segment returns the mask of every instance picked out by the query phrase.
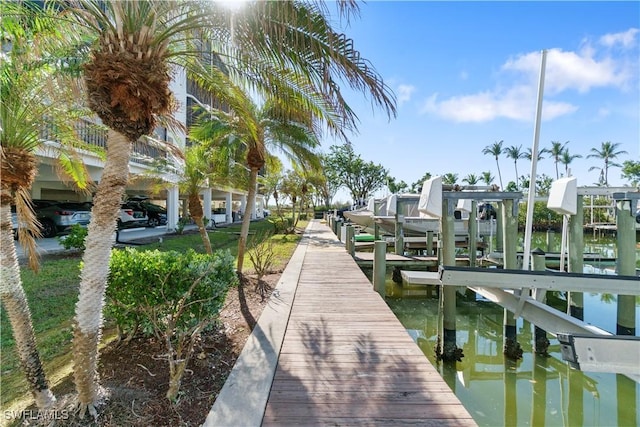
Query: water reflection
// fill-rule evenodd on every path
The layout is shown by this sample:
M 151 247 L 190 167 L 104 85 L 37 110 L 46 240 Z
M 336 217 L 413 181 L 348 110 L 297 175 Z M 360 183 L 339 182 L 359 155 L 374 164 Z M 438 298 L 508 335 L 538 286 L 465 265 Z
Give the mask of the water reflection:
M 624 375 L 582 372 L 572 368 L 562 360 L 558 341 L 550 335 L 549 357 L 538 356 L 533 349 L 533 325 L 520 318 L 517 322 L 518 340 L 523 350 L 523 357 L 517 362 L 503 358 L 503 309 L 489 301 L 459 294 L 457 303 L 456 338 L 458 347 L 463 349 L 464 356 L 460 362 L 437 362 L 435 350 L 441 322 L 438 308 L 437 287 L 403 286 L 387 281 L 387 303 L 431 362 L 437 369 L 480 426 L 637 426 L 640 420 L 639 407 L 640 385 Z M 615 303 L 603 303 L 601 295 L 585 295 L 585 320 L 602 328 L 615 331 Z M 566 304 L 561 293 L 551 297 L 553 304 Z M 640 320 L 640 304 L 636 308 Z

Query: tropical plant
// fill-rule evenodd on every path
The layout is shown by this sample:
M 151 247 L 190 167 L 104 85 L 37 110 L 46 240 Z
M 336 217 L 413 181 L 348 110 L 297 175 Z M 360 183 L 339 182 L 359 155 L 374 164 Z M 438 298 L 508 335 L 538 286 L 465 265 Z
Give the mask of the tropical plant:
M 559 174 L 558 163 L 560 163 L 561 158 L 566 146 L 570 142 L 568 141 L 562 143 L 558 141 L 551 141 L 552 145 L 548 152 L 554 160 L 556 175 L 556 179 L 559 179 Z
M 491 171 L 485 171 L 481 173 L 481 180 L 487 185 L 491 185 L 493 182 L 495 178 L 492 174 Z
M 366 161 L 358 154 L 356 154 L 353 148 L 350 144 L 344 144 L 340 145 L 332 145 L 329 152 L 326 156 L 326 162 L 325 167 L 337 176 L 338 182 L 349 190 L 354 203 L 365 203 L 374 192 L 385 185 L 388 172 L 382 165 Z
M 478 176 L 472 173 L 471 173 L 467 175 L 462 179 L 462 182 L 465 182 L 470 185 L 476 185 L 480 182 L 481 178 Z
M 494 156 L 496 162 L 498 173 L 499 180 L 501 189 L 504 188 L 503 185 L 500 168 L 499 163 L 499 157 L 503 152 L 502 148 L 503 140 L 495 142 L 491 145 L 485 147 L 481 152 L 486 155 L 490 155 Z
M 432 178 L 432 174 L 430 172 L 426 172 L 421 178 L 411 184 L 410 191 L 410 192 L 415 193 L 421 193 L 424 182 Z
M 452 173 L 446 173 L 442 175 L 442 183 L 445 184 L 450 185 L 454 185 L 457 183 L 458 179 L 458 174 Z
M 226 105 L 240 117 L 248 116 L 243 104 L 234 103 L 225 74 L 241 77 L 258 93 L 266 94 L 276 92 L 282 105 L 306 105 L 308 116 L 316 117 L 325 114 L 327 127 L 340 137 L 355 128 L 355 114 L 343 100 L 337 79 L 342 78 L 355 89 L 368 93 L 375 104 L 384 107 L 388 114 L 395 114 L 393 96 L 367 61 L 362 59 L 350 40 L 332 30 L 320 6 L 293 2 L 254 2 L 246 6 L 242 19 L 231 20 L 231 12 L 216 2 L 184 1 L 180 2 L 159 0 L 151 2 L 129 1 L 77 0 L 63 3 L 59 16 L 75 26 L 65 36 L 74 38 L 72 48 L 88 54 L 85 63 L 80 57 L 89 106 L 109 129 L 105 167 L 93 200 L 92 219 L 87 236 L 73 338 L 74 377 L 79 397 L 80 418 L 88 411 L 97 417 L 96 405 L 100 400 L 100 385 L 97 371 L 98 351 L 103 315 L 104 298 L 109 268 L 108 264 L 121 199 L 128 180 L 128 165 L 132 144 L 141 137 L 150 134 L 163 117 L 168 120 L 175 107 L 169 87 L 173 72 L 179 67 L 203 90 L 212 94 L 221 105 Z M 252 170 L 265 159 L 258 150 L 249 150 Z M 305 91 L 306 97 L 300 98 L 300 87 L 318 89 Z M 352 10 L 356 5 L 340 3 L 344 10 Z M 257 129 L 251 128 L 252 141 L 257 140 Z M 211 61 L 212 51 L 222 61 Z M 256 191 L 254 180 L 248 191 Z M 243 222 L 243 234 L 249 233 Z M 250 198 L 247 212 L 252 208 Z
M 636 186 L 640 185 L 640 161 L 627 160 L 622 163 L 622 178 L 629 180 L 632 186 Z
M 565 166 L 565 176 L 569 177 L 569 167 L 573 160 L 577 158 L 582 158 L 582 155 L 577 154 L 573 155 L 570 154 L 568 148 L 565 148 L 560 158 L 560 162 Z
M 604 187 L 609 185 L 608 178 L 608 172 L 610 167 L 621 167 L 621 165 L 612 161 L 622 154 L 627 154 L 627 152 L 623 150 L 616 151 L 620 145 L 620 143 L 613 143 L 609 141 L 601 143 L 600 149 L 596 148 L 591 148 L 590 152 L 587 156 L 587 158 L 597 158 L 603 160 L 604 166 L 602 167 L 594 166 L 588 169 L 590 171 L 599 168 L 604 179 L 603 183 Z
M 300 162 L 319 163 L 313 150 L 319 145 L 313 125 L 288 119 L 295 116 L 304 117 L 304 111 L 293 111 L 294 104 L 288 102 L 285 110 L 283 104 L 274 99 L 264 103 L 260 108 L 245 94 L 238 89 L 235 93 L 236 104 L 242 103 L 244 113 L 238 116 L 235 112 L 227 112 L 220 110 L 212 111 L 210 116 L 203 116 L 193 127 L 190 133 L 191 138 L 196 141 L 211 141 L 219 146 L 230 140 L 241 142 L 244 146 L 243 150 L 246 154 L 246 165 L 249 169 L 249 179 L 246 212 L 251 212 L 254 206 L 258 174 L 265 164 L 268 152 L 267 147 L 279 149 L 287 158 Z M 244 255 L 250 220 L 250 215 L 244 215 L 240 238 L 238 242 L 238 255 L 237 272 L 242 273 Z
M 522 150 L 522 145 L 518 146 L 512 146 L 505 148 L 505 153 L 507 158 L 513 159 L 514 163 L 515 171 L 515 177 L 516 189 L 517 187 L 517 183 L 519 175 L 518 172 L 518 168 L 517 164 L 518 160 L 524 158 L 526 154 Z
M 66 30 L 64 24 L 50 19 L 50 10 L 41 8 L 34 3 L 8 2 L 2 5 L 1 19 L 3 42 L 3 50 L 0 54 L 0 165 L 2 179 L 0 183 L 0 229 L 2 276 L 0 283 L 0 299 L 9 319 L 21 365 L 38 408 L 47 409 L 54 405 L 55 399 L 43 370 L 34 335 L 30 311 L 22 284 L 15 243 L 11 225 L 11 205 L 15 203 L 19 225 L 19 239 L 28 257 L 31 268 L 38 269 L 34 237 L 40 235 L 39 226 L 30 204 L 30 190 L 38 171 L 36 151 L 46 145 L 40 135 L 47 134 L 49 139 L 60 143 L 50 148 L 57 148 L 57 170 L 81 188 L 86 188 L 88 184 L 86 171 L 72 148 L 84 145 L 76 135 L 73 125 L 80 116 L 86 112 L 78 108 L 74 101 L 76 96 L 71 67 L 60 69 L 58 46 L 52 43 Z
M 387 178 L 387 182 L 386 184 L 388 189 L 392 194 L 396 194 L 400 193 L 405 192 L 409 189 L 409 185 L 401 179 L 399 182 L 396 182 L 396 178 L 390 176 L 388 177 Z

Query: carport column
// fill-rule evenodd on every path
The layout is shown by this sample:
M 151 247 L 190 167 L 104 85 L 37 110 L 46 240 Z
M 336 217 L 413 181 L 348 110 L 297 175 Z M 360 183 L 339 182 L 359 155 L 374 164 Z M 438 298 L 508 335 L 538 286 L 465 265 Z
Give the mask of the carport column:
M 225 209 L 226 221 L 227 223 L 231 223 L 233 222 L 232 213 L 232 194 L 233 193 L 229 192 L 226 194 L 225 203 Z
M 32 185 L 31 190 L 31 195 L 32 199 L 41 199 L 42 197 L 41 192 L 42 188 L 42 184 L 38 182 L 34 182 Z
M 167 198 L 166 202 L 167 210 L 167 230 L 174 231 L 178 222 L 180 206 L 179 201 L 179 193 L 178 186 L 172 186 L 167 189 Z
M 211 188 L 207 187 L 202 193 L 203 199 L 203 207 L 204 217 L 209 221 L 207 225 L 209 227 L 213 226 L 212 221 L 212 203 Z
M 247 214 L 246 209 L 247 200 L 247 196 L 243 194 L 242 196 L 241 194 L 241 199 L 240 212 L 241 212 L 243 217 Z

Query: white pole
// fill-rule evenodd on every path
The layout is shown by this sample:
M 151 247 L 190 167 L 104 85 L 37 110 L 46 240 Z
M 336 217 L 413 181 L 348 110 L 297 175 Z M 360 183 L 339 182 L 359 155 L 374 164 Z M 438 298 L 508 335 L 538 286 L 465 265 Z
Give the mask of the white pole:
M 531 163 L 530 181 L 528 197 L 526 220 L 523 259 L 523 270 L 529 270 L 532 232 L 532 225 L 535 195 L 538 152 L 539 138 L 544 88 L 544 79 L 546 60 L 546 50 L 542 50 L 542 55 L 539 82 L 536 114 L 534 130 L 533 146 L 531 152 L 532 156 Z

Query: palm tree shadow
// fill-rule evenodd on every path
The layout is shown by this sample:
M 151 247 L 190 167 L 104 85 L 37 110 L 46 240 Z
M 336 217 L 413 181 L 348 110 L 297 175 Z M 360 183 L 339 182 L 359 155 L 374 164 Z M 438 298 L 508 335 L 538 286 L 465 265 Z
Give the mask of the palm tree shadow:
M 256 318 L 252 315 L 247 303 L 245 292 L 245 286 L 248 282 L 247 278 L 241 274 L 239 274 L 239 283 L 237 287 L 238 291 L 238 297 L 240 308 L 241 313 L 250 329 L 253 330 L 257 322 Z

